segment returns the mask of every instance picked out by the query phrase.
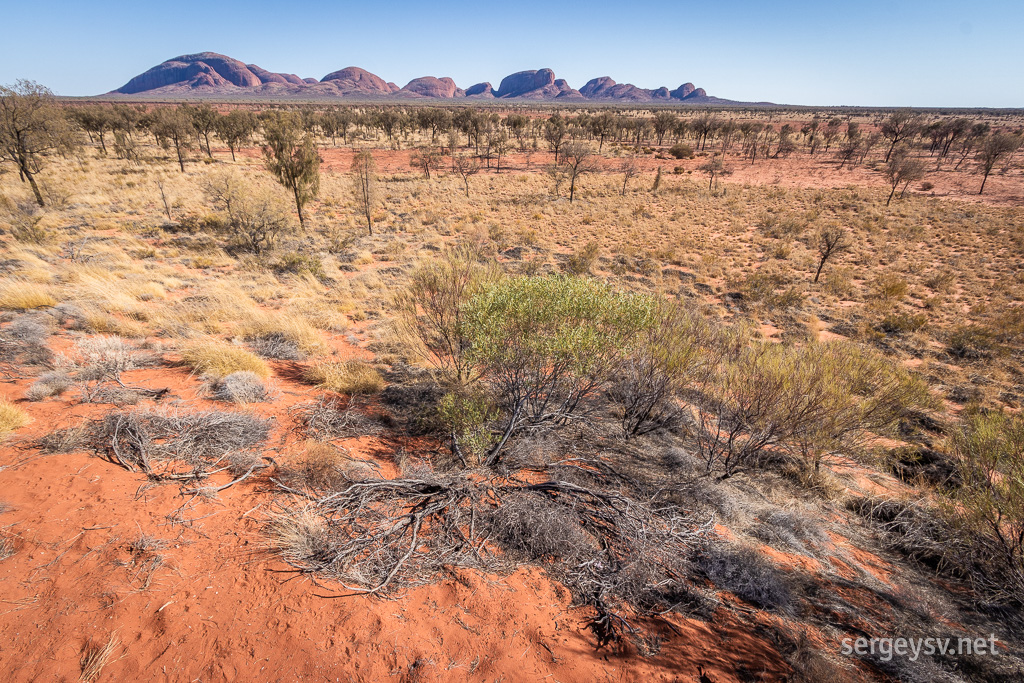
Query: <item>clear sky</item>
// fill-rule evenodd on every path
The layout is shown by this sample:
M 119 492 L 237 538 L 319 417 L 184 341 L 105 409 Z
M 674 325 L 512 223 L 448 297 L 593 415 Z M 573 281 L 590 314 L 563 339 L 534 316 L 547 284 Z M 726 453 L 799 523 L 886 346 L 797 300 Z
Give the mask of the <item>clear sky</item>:
M 495 84 L 511 72 L 548 67 L 576 89 L 595 76 L 607 76 L 643 87 L 676 87 L 687 81 L 727 99 L 814 105 L 1024 107 L 1024 0 L 864 0 L 860 2 L 789 0 L 774 3 L 751 0 L 626 0 L 607 2 L 457 0 L 444 2 L 218 0 L 162 2 L 114 0 L 5 0 L 3 37 L 0 41 L 0 84 L 23 78 L 35 80 L 63 95 L 92 95 L 118 88 L 135 75 L 173 56 L 202 51 L 218 52 L 267 69 L 318 78 L 345 66 L 361 66 L 400 86 L 420 75 L 451 76 L 461 88 L 486 80 Z

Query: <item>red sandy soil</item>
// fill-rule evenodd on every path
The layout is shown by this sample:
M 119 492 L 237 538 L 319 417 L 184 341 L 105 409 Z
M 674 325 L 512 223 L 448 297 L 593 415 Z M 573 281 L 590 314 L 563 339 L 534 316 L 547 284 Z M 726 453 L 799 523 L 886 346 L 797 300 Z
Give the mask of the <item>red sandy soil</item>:
M 32 404 L 22 398 L 30 379 L 0 384 L 0 394 L 29 411 L 34 421 L 0 446 L 0 499 L 10 508 L 0 516 L 3 533 L 13 540 L 16 554 L 0 562 L 0 663 L 8 681 L 78 680 L 83 653 L 116 637 L 118 643 L 99 681 L 158 680 L 165 681 L 422 680 L 694 681 L 698 663 L 718 682 L 737 681 L 737 666 L 762 674 L 762 680 L 781 680 L 787 668 L 772 646 L 757 634 L 760 613 L 747 618 L 721 609 L 712 623 L 674 617 L 672 629 L 661 626 L 662 651 L 649 659 L 630 651 L 596 651 L 581 609 L 570 606 L 569 594 L 532 567 L 503 578 L 465 571 L 440 583 L 419 587 L 393 600 L 340 596 L 340 587 L 302 577 L 267 551 L 260 527 L 275 503 L 266 479 L 243 482 L 209 498 L 184 494 L 178 485 L 157 485 L 92 454 L 40 455 L 29 443 L 50 430 L 110 411 L 112 406 L 78 403 L 73 395 Z M 275 365 L 277 398 L 250 409 L 277 422 L 267 454 L 285 462 L 302 448 L 287 409 L 315 397 L 311 387 L 297 383 L 290 363 Z M 161 404 L 186 410 L 223 406 L 203 399 L 199 381 L 183 369 L 165 366 L 125 373 L 125 383 L 172 390 Z M 345 443 L 354 456 L 374 458 L 387 470 L 387 453 L 394 445 L 366 438 Z M 130 547 L 143 534 L 164 541 L 153 553 L 134 556 Z M 212 484 L 227 483 L 229 474 L 215 474 Z
M 831 154 L 819 153 L 811 157 L 801 150 L 786 158 L 757 160 L 754 165 L 733 151 L 726 156 L 726 166 L 733 173 L 723 181 L 728 184 L 831 189 L 853 186 L 885 190 L 886 196 L 891 188 L 880 171 L 874 171 L 862 165 L 840 169 Z M 977 195 L 982 176 L 974 172 L 974 162 L 966 161 L 958 172 L 953 170 L 954 163 L 945 163 L 941 171 L 935 171 L 930 159 L 926 157 L 927 171 L 923 180 L 932 183 L 934 187 L 926 192 L 919 189 L 921 183 L 913 183 L 906 193 L 984 203 L 997 206 L 1024 206 L 1024 189 L 1019 172 L 990 175 L 983 195 Z M 697 156 L 693 159 L 657 159 L 650 155 L 639 158 L 644 173 L 654 174 L 660 166 L 664 174 L 678 171 L 698 183 L 707 185 L 708 177 L 697 169 L 711 156 L 709 151 L 706 157 Z M 389 174 L 416 172 L 409 161 L 416 148 L 397 150 L 371 149 L 380 173 Z M 502 158 L 502 173 L 540 172 L 554 160 L 549 151 L 538 151 L 532 154 L 528 163 L 525 155 L 517 152 Z M 320 147 L 324 170 L 341 173 L 349 170 L 354 151 L 352 147 L 328 147 Z M 602 172 L 614 175 L 623 160 L 611 157 L 596 157 Z M 262 152 L 257 148 L 248 148 L 235 152 L 241 158 L 258 158 Z M 494 160 L 490 169 L 482 168 L 482 172 L 494 173 Z M 219 156 L 229 154 L 229 150 L 215 150 Z M 879 156 L 877 149 L 871 158 Z

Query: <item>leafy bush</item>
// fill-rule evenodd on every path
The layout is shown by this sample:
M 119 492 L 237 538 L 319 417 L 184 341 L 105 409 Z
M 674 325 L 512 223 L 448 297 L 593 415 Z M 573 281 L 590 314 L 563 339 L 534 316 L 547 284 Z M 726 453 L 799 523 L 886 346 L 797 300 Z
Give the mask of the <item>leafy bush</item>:
M 999 346 L 994 334 L 986 327 L 981 325 L 968 323 L 954 326 L 947 336 L 947 349 L 954 357 L 964 359 L 979 359 L 993 355 Z
M 182 363 L 202 375 L 207 375 L 217 379 L 241 371 L 249 371 L 262 378 L 268 378 L 271 373 L 269 366 L 257 356 L 242 348 L 221 342 L 207 340 L 191 344 L 182 351 Z
M 678 143 L 669 148 L 669 152 L 675 159 L 693 159 L 695 154 L 693 149 L 689 145 Z
M 478 369 L 502 414 L 501 437 L 487 457 L 487 464 L 493 464 L 510 437 L 525 425 L 563 425 L 611 375 L 636 331 L 650 324 L 652 299 L 616 292 L 609 287 L 589 279 L 572 277 L 516 277 L 484 285 L 465 305 L 465 325 L 470 366 Z
M 600 245 L 595 241 L 591 241 L 569 256 L 566 266 L 567 271 L 573 275 L 584 275 L 590 273 L 600 251 Z

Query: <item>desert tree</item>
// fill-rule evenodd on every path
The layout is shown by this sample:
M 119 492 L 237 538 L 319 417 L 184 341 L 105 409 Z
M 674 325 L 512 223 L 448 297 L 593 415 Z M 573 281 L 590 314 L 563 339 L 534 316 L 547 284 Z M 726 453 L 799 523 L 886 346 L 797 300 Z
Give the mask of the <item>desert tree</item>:
M 619 165 L 619 170 L 623 175 L 623 183 L 620 196 L 624 196 L 627 190 L 628 183 L 635 177 L 639 175 L 641 167 L 638 159 L 635 155 L 631 155 L 624 158 Z
M 568 170 L 568 178 L 570 185 L 570 191 L 569 198 L 571 204 L 574 200 L 575 189 L 582 176 L 596 171 L 598 167 L 592 150 L 589 144 L 582 142 L 569 142 L 564 145 L 561 154 L 561 160 Z
M 236 151 L 251 139 L 257 128 L 256 120 L 252 113 L 244 110 L 234 110 L 218 118 L 217 123 L 217 133 L 228 146 L 232 156 L 232 160 L 236 161 Z
M 983 175 L 983 179 L 978 195 L 982 194 L 988 177 L 997 163 L 1011 156 L 1021 145 L 1021 139 L 1015 135 L 1003 133 L 994 133 L 986 138 L 981 145 L 977 157 L 980 169 Z
M 194 105 L 184 104 L 181 108 L 192 124 L 197 136 L 202 140 L 201 148 L 205 148 L 206 153 L 209 158 L 212 158 L 212 151 L 210 143 L 210 134 L 216 130 L 218 121 L 221 117 L 209 104 L 203 103 L 198 105 Z
M 731 171 L 725 166 L 723 158 L 718 156 L 714 156 L 699 166 L 698 170 L 709 176 L 709 192 L 711 191 L 719 178 L 731 174 Z
M 410 160 L 410 164 L 414 167 L 419 169 L 424 173 L 424 177 L 429 180 L 432 172 L 440 169 L 442 165 L 442 155 L 437 151 L 432 148 L 418 150 L 411 155 Z
M 12 86 L 0 86 L 0 161 L 7 161 L 16 165 L 22 181 L 29 183 L 38 206 L 44 206 L 44 199 L 39 187 L 36 177 L 42 165 L 44 156 L 54 152 L 63 152 L 73 145 L 74 137 L 61 110 L 57 105 L 52 92 L 40 84 L 25 80 L 19 80 Z
M 359 212 L 366 220 L 369 235 L 373 235 L 373 212 L 378 200 L 376 169 L 376 164 L 371 152 L 364 150 L 357 153 L 353 158 L 350 169 L 352 176 L 352 183 L 353 195 Z
M 500 174 L 501 164 L 501 160 L 513 149 L 508 135 L 503 131 L 494 135 L 487 146 L 494 151 L 493 152 L 496 162 L 495 172 Z
M 700 146 L 701 150 L 705 150 L 708 139 L 716 130 L 719 124 L 718 118 L 709 112 L 703 112 L 692 121 L 691 126 L 696 135 L 696 139 L 700 142 Z
M 613 133 L 615 126 L 615 118 L 614 114 L 608 111 L 604 111 L 590 119 L 589 126 L 591 134 L 599 140 L 599 154 L 602 150 L 605 139 Z
M 903 188 L 900 195 L 902 197 L 910 183 L 923 178 L 925 173 L 925 165 L 921 160 L 911 156 L 906 149 L 901 148 L 892 153 L 889 157 L 883 172 L 892 189 L 886 203 L 888 207 L 898 187 L 902 184 Z
M 662 145 L 665 135 L 674 128 L 677 117 L 674 112 L 666 110 L 660 110 L 655 113 L 653 117 L 652 124 L 655 135 L 657 137 L 658 145 Z
M 921 118 L 908 109 L 903 109 L 893 113 L 884 120 L 879 128 L 881 135 L 891 144 L 885 157 L 885 163 L 889 161 L 897 146 L 912 139 L 921 129 Z
M 465 154 L 459 154 L 452 157 L 452 161 L 453 167 L 453 171 L 459 175 L 463 181 L 466 197 L 469 198 L 469 178 L 480 171 L 480 166 L 479 161 Z
M 820 120 L 815 118 L 801 127 L 801 132 L 805 137 L 810 155 L 813 156 L 821 140 L 818 135 L 818 131 L 820 127 Z
M 657 195 L 660 189 L 662 178 L 662 167 L 658 165 L 657 171 L 652 185 L 651 194 Z
M 526 116 L 522 114 L 512 113 L 507 116 L 503 122 L 508 131 L 516 140 L 520 151 L 524 150 L 526 145 L 527 135 L 530 124 L 530 119 Z
M 544 138 L 553 154 L 557 163 L 562 146 L 565 142 L 568 132 L 568 127 L 564 119 L 557 112 L 544 123 L 543 134 Z
M 190 121 L 178 107 L 160 107 L 151 112 L 150 130 L 161 146 L 165 149 L 173 147 L 181 172 L 185 172 L 185 161 L 192 146 L 192 140 L 194 133 L 194 129 Z
M 839 130 L 842 122 L 840 118 L 831 118 L 826 124 L 822 132 L 822 137 L 825 144 L 823 152 L 827 153 L 839 134 Z
M 839 148 L 836 153 L 836 158 L 840 159 L 839 171 L 848 164 L 852 167 L 854 158 L 856 158 L 861 146 L 861 142 L 857 137 L 844 142 Z
M 265 143 L 263 147 L 264 162 L 267 169 L 286 188 L 292 192 L 295 202 L 301 227 L 305 227 L 304 206 L 319 193 L 319 172 L 321 160 L 312 135 L 303 131 L 295 117 L 283 115 L 267 119 L 264 123 L 264 133 Z
M 827 261 L 834 256 L 850 249 L 852 245 L 847 230 L 840 225 L 826 225 L 817 233 L 817 246 L 819 261 L 814 278 L 815 283 L 819 282 L 820 275 Z
M 106 134 L 115 129 L 117 122 L 113 110 L 101 105 L 87 105 L 85 106 L 72 108 L 69 113 L 71 118 L 85 131 L 91 142 L 95 139 L 100 143 L 102 152 L 105 156 L 108 152 L 105 142 Z

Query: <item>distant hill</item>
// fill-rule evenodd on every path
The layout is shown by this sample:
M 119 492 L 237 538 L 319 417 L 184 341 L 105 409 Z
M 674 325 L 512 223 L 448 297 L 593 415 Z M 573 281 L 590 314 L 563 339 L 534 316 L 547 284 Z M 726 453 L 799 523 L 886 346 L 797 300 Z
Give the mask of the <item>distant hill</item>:
M 488 83 L 479 83 L 464 89 L 457 86 L 452 78 L 427 76 L 414 79 L 402 88 L 358 67 L 348 67 L 328 74 L 320 80 L 271 71 L 214 52 L 203 52 L 170 59 L 133 78 L 110 95 L 143 95 L 147 96 L 231 98 L 240 97 L 297 99 L 402 100 L 481 100 L 498 99 L 573 102 L 716 104 L 744 104 L 740 102 L 709 96 L 704 89 L 685 82 L 673 91 L 665 87 L 645 89 L 627 83 L 619 84 L 609 77 L 594 78 L 577 91 L 563 79 L 558 79 L 551 69 L 523 71 L 504 77 L 496 90 Z

